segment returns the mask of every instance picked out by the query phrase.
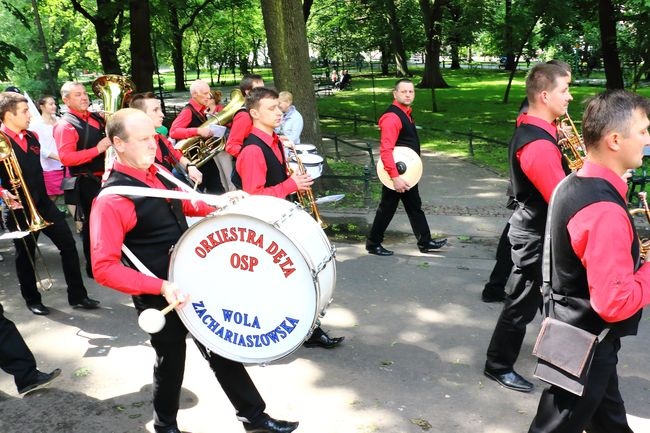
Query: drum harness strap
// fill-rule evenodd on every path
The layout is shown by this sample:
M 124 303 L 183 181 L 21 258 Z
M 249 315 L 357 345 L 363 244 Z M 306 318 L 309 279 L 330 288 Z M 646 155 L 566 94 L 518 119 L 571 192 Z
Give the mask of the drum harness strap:
M 200 193 L 192 189 L 156 164 L 155 165 L 159 168 L 158 173 L 182 189 L 182 191 L 144 187 L 126 186 L 115 186 L 103 188 L 98 195 L 98 197 L 109 194 L 127 196 L 136 196 L 185 200 L 200 200 L 208 204 L 216 207 L 222 209 L 235 202 L 231 199 L 216 195 Z M 123 244 L 121 250 L 139 271 L 148 276 L 154 276 L 152 272 L 140 261 L 130 249 Z

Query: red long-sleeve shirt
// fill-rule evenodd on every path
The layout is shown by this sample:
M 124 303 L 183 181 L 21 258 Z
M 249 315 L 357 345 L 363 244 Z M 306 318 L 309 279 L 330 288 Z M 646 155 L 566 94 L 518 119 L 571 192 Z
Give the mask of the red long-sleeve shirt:
M 267 195 L 282 198 L 297 191 L 297 186 L 294 180 L 290 177 L 279 184 L 265 188 L 267 168 L 263 152 L 257 145 L 247 145 L 242 150 L 237 159 L 236 168 L 242 180 L 242 189 L 246 192 L 252 195 Z M 253 128 L 251 133 L 261 139 L 265 144 L 271 148 L 278 161 L 282 161 L 283 146 L 278 136 L 274 131 L 271 136 L 257 128 Z
M 225 150 L 234 157 L 237 158 L 242 150 L 242 146 L 244 141 L 252 131 L 253 127 L 252 119 L 247 111 L 238 111 L 233 118 L 230 132 L 226 144 Z
M 571 218 L 567 225 L 572 248 L 586 269 L 591 305 L 598 315 L 609 323 L 625 320 L 650 303 L 650 264 L 644 263 L 635 274 L 633 260 L 630 253 L 633 240 L 637 235 L 630 223 L 626 212 L 617 204 L 610 202 L 597 202 L 582 209 Z M 608 169 L 587 160 L 577 175 L 583 177 L 600 177 L 612 184 L 624 200 L 627 194 L 627 184 L 620 176 Z
M 380 157 L 384 165 L 384 168 L 392 179 L 399 176 L 393 156 L 393 151 L 396 145 L 402 126 L 401 120 L 397 114 L 390 112 L 382 115 L 378 122 L 379 127 L 381 132 L 380 137 Z M 401 104 L 394 100 L 393 105 L 404 111 L 411 122 L 413 122 L 411 115 L 412 108 Z
M 62 118 L 53 126 L 53 134 L 61 162 L 64 166 L 68 167 L 81 165 L 89 162 L 100 154 L 97 147 L 77 150 L 77 144 L 79 136 L 75 128 L 69 122 Z M 69 108 L 69 113 L 73 114 L 86 122 L 91 126 L 98 129 L 103 129 L 95 118 L 91 117 L 89 111 L 81 112 Z
M 169 135 L 172 139 L 179 140 L 196 136 L 199 135 L 197 131 L 198 127 L 188 127 L 192 120 L 192 111 L 189 109 L 183 109 L 174 120 L 170 128 Z M 194 99 L 190 99 L 189 104 L 198 112 L 204 115 L 207 107 L 198 103 Z
M 557 185 L 566 175 L 562 166 L 562 154 L 556 145 L 551 141 L 542 139 L 530 142 L 517 151 L 516 156 L 523 172 L 541 194 L 547 203 L 549 202 L 553 191 Z M 522 113 L 517 117 L 517 125 L 524 124 L 529 124 L 540 127 L 549 133 L 553 137 L 557 136 L 557 129 L 556 125 L 537 117 Z
M 122 254 L 121 248 L 127 233 L 134 228 L 137 222 L 135 206 L 131 200 L 119 195 L 105 195 L 95 199 L 90 216 L 90 227 L 92 267 L 95 279 L 98 283 L 125 293 L 133 295 L 146 294 L 160 295 L 163 280 L 145 275 L 137 270 L 126 266 L 121 261 Z M 138 170 L 122 164 L 116 161 L 112 169 L 132 176 L 153 188 L 166 189 L 160 180 L 155 176 L 159 169 L 154 164 L 148 170 Z M 204 216 L 215 210 L 213 207 L 201 202 L 182 200 L 183 213 L 188 216 Z

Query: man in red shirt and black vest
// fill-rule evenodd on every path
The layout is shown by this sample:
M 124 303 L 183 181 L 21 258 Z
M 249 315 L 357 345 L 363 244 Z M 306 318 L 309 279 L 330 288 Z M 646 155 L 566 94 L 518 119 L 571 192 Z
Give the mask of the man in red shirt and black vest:
M 380 146 L 380 156 L 386 170 L 390 176 L 394 186 L 394 190 L 382 185 L 382 196 L 369 234 L 366 243 L 366 250 L 371 254 L 382 256 L 393 255 L 392 251 L 388 250 L 381 245 L 384 239 L 384 234 L 396 211 L 398 204 L 402 201 L 418 245 L 419 250 L 424 253 L 439 249 L 447 243 L 447 239 L 432 240 L 429 226 L 422 208 L 422 203 L 419 193 L 418 185 L 410 185 L 400 176 L 393 157 L 394 146 L 407 146 L 420 155 L 420 143 L 414 122 L 411 115 L 412 110 L 411 106 L 415 96 L 414 85 L 410 79 L 401 79 L 396 82 L 393 92 L 394 99 L 393 103 L 380 118 L 378 123 L 381 131 Z
M 239 157 L 244 141 L 252 130 L 253 126 L 253 121 L 245 105 L 234 114 L 226 144 L 225 150 L 235 158 Z M 265 86 L 263 79 L 260 75 L 254 74 L 246 74 L 240 82 L 239 88 L 243 96 L 246 97 L 252 89 Z
M 175 140 L 180 140 L 198 136 L 206 139 L 214 135 L 208 126 L 200 126 L 207 120 L 206 113 L 207 106 L 211 93 L 209 85 L 204 80 L 196 80 L 191 84 L 190 89 L 191 98 L 188 103 L 180 112 L 173 122 L 170 128 L 169 136 Z M 202 175 L 202 186 L 206 193 L 219 194 L 225 192 L 225 188 L 221 183 L 219 172 L 216 164 L 213 160 L 209 160 L 199 168 Z
M 236 163 L 236 171 L 233 181 L 246 192 L 252 195 L 267 195 L 285 199 L 298 191 L 304 192 L 309 190 L 313 181 L 308 173 L 301 174 L 294 172 L 289 177 L 286 163 L 284 147 L 274 129 L 280 125 L 282 117 L 282 112 L 279 107 L 278 94 L 275 90 L 263 87 L 258 87 L 251 90 L 246 98 L 246 107 L 252 119 L 252 129 L 246 138 Z M 345 337 L 330 337 L 319 325 L 315 328 L 310 338 L 303 344 L 308 347 L 334 348 L 343 341 Z
M 205 216 L 216 209 L 201 201 L 170 199 L 142 196 L 130 196 L 107 193 L 98 197 L 91 215 L 91 232 L 93 268 L 98 283 L 131 295 L 138 314 L 148 308 L 161 309 L 178 301 L 181 308 L 188 299 L 183 291 L 174 283 L 168 280 L 170 251 L 188 227 L 184 216 Z M 140 110 L 129 108 L 120 110 L 112 116 L 107 125 L 107 133 L 117 151 L 117 159 L 104 187 L 131 186 L 163 190 L 175 190 L 177 186 L 168 179 L 172 175 L 153 163 L 157 147 L 153 121 Z M 165 315 L 165 324 L 161 331 L 151 334 L 151 344 L 156 353 L 153 390 L 154 426 L 155 433 L 180 433 L 176 421 L 185 366 L 187 330 L 175 310 Z M 221 386 L 237 412 L 237 416 L 248 433 L 289 433 L 298 427 L 298 423 L 276 420 L 265 413 L 265 403 L 243 365 L 217 355 L 195 340 L 197 347 L 209 364 Z M 124 244 L 152 275 L 140 271 L 121 251 Z M 223 205 L 229 204 L 231 198 L 240 198 L 245 194 L 231 191 L 223 196 Z
M 593 98 L 584 111 L 582 129 L 587 156 L 583 167 L 559 184 L 553 196 L 549 220 L 550 248 L 550 293 L 544 295 L 554 300 L 549 305 L 557 319 L 597 335 L 609 328 L 605 337 L 597 344 L 582 397 L 555 386 L 543 390 L 537 413 L 529 429 L 530 433 L 561 433 L 604 432 L 633 433 L 627 422 L 625 406 L 618 387 L 617 362 L 621 336 L 636 335 L 643 308 L 650 303 L 650 265 L 641 261 L 639 243 L 633 220 L 627 209 L 627 183 L 623 178 L 626 172 L 642 165 L 644 147 L 650 145 L 649 125 L 650 101 L 640 95 L 622 91 L 609 91 Z
M 526 79 L 526 89 L 529 106 L 528 112 L 520 114 L 517 120 L 517 126 L 509 146 L 510 176 L 516 203 L 516 207 L 510 219 L 509 239 L 512 246 L 513 267 L 509 281 L 510 290 L 488 346 L 484 374 L 506 388 L 523 392 L 530 392 L 534 385 L 514 371 L 514 365 L 520 352 L 527 326 L 534 318 L 542 303 L 540 290 L 542 282 L 542 248 L 548 205 L 553 189 L 570 172 L 558 145 L 556 119 L 565 114 L 572 97 L 569 90 L 571 75 L 567 69 L 555 64 L 544 63 L 533 66 Z
M 193 163 L 171 144 L 163 134 L 157 133 L 156 138 L 158 147 L 156 151 L 155 162 L 163 166 L 171 172 L 174 168 L 178 167 L 184 171 L 192 182 L 200 184 L 202 181 L 202 174 L 198 168 Z M 146 113 L 154 123 L 155 128 L 159 128 L 163 124 L 164 114 L 161 108 L 161 103 L 152 92 L 147 92 L 134 95 L 129 102 L 129 106 L 140 110 Z
M 104 120 L 99 114 L 88 111 L 90 100 L 83 84 L 76 82 L 65 82 L 61 88 L 61 96 L 68 110 L 54 126 L 53 133 L 61 162 L 77 180 L 75 188 L 79 198 L 79 205 L 83 213 L 84 220 L 82 230 L 83 247 L 87 274 L 92 278 L 88 221 L 93 200 L 99 191 L 101 184 L 101 180 L 105 167 L 105 153 L 110 145 L 104 130 L 105 124 Z
M 36 245 L 35 241 L 41 231 L 56 245 L 60 252 L 64 276 L 68 289 L 68 301 L 71 306 L 87 309 L 93 309 L 98 307 L 99 302 L 89 298 L 81 275 L 79 258 L 73 236 L 68 226 L 64 215 L 47 195 L 40 158 L 40 144 L 35 133 L 27 130 L 31 116 L 26 98 L 16 93 L 5 92 L 0 94 L 0 118 L 2 122 L 0 129 L 12 148 L 26 184 L 18 190 L 19 197 L 9 190 L 11 183 L 5 164 L 0 164 L 0 173 L 2 198 L 10 207 L 15 206 L 17 197 L 24 208 L 13 208 L 16 218 L 8 217 L 7 224 L 10 231 L 27 230 L 27 222 L 32 216 L 24 209 L 27 205 L 25 190 L 29 191 L 36 210 L 50 225 L 28 236 L 14 240 L 16 251 L 16 269 L 22 295 L 29 310 L 38 315 L 49 315 L 49 309 L 43 305 L 41 295 L 38 290 L 34 266 Z

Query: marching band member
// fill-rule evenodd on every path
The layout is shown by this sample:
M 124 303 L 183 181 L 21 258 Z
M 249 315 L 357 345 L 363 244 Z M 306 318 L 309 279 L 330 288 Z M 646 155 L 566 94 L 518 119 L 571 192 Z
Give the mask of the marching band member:
M 298 191 L 304 192 L 309 190 L 313 181 L 308 173 L 301 174 L 297 173 L 287 174 L 287 167 L 284 147 L 274 129 L 279 126 L 282 118 L 282 112 L 279 107 L 278 94 L 275 90 L 263 87 L 258 87 L 251 90 L 246 98 L 246 107 L 252 119 L 252 130 L 245 140 L 236 163 L 236 173 L 235 178 L 240 178 L 243 191 L 253 195 L 268 195 L 280 198 L 285 198 Z M 334 348 L 343 341 L 345 337 L 330 337 L 318 326 L 304 345 L 308 347 Z
M 68 110 L 55 125 L 53 132 L 61 161 L 69 170 L 72 176 L 77 177 L 76 189 L 79 196 L 79 202 L 84 218 L 82 230 L 83 249 L 86 262 L 86 273 L 92 278 L 88 221 L 93 200 L 99 191 L 101 184 L 101 180 L 105 167 L 105 153 L 111 143 L 105 136 L 105 121 L 99 114 L 88 111 L 90 100 L 83 84 L 76 82 L 65 82 L 61 88 L 61 96 Z
M 176 243 L 187 227 L 183 214 L 190 216 L 205 216 L 215 209 L 202 202 L 183 200 L 126 196 L 108 194 L 98 196 L 91 217 L 91 234 L 93 266 L 97 282 L 132 296 L 138 315 L 147 308 L 160 308 L 178 301 L 183 304 L 187 299 L 181 288 L 167 280 L 170 248 Z M 153 164 L 157 147 L 153 121 L 141 111 L 130 108 L 117 111 L 108 122 L 107 133 L 116 150 L 117 160 L 104 187 L 127 185 L 161 189 L 174 189 L 174 185 L 159 173 L 164 169 Z M 151 335 L 151 343 L 156 353 L 153 390 L 154 428 L 157 433 L 180 433 L 176 420 L 185 365 L 187 330 L 174 310 L 166 316 L 164 328 L 159 332 Z M 221 386 L 234 407 L 247 432 L 262 433 L 289 433 L 297 428 L 298 423 L 276 420 L 265 413 L 265 403 L 242 364 L 221 357 L 211 352 L 195 340 L 197 346 L 209 364 Z M 122 244 L 128 247 L 134 254 L 155 276 L 148 276 L 123 263 Z M 243 197 L 243 192 L 225 194 L 224 200 Z
M 253 125 L 251 117 L 248 112 L 248 109 L 244 106 L 237 111 L 233 118 L 229 135 L 228 136 L 225 149 L 229 153 L 236 158 L 238 157 L 245 139 L 251 131 Z M 249 74 L 244 76 L 240 82 L 239 88 L 243 96 L 246 97 L 252 89 L 265 86 L 263 79 L 260 75 L 254 74 Z
M 156 151 L 155 162 L 172 171 L 175 166 L 179 165 L 188 175 L 193 182 L 200 184 L 203 176 L 201 172 L 196 166 L 169 142 L 163 134 L 157 133 L 156 138 L 158 147 Z M 152 92 L 147 92 L 134 95 L 129 102 L 129 106 L 140 110 L 147 114 L 154 123 L 155 128 L 162 126 L 164 115 L 161 108 L 161 103 Z
M 206 114 L 206 110 L 211 93 L 209 85 L 204 80 L 195 80 L 190 86 L 191 99 L 174 120 L 171 126 L 169 134 L 172 139 L 179 140 L 199 136 L 207 139 L 213 135 L 209 127 L 204 127 L 200 126 L 207 120 Z M 208 161 L 199 168 L 202 174 L 202 184 L 206 192 L 216 194 L 224 192 L 225 187 L 221 184 L 220 177 L 216 164 L 212 161 Z
M 34 237 L 26 236 L 21 239 L 13 239 L 16 252 L 16 270 L 21 292 L 28 309 L 35 315 L 47 315 L 51 312 L 42 302 L 42 297 L 38 290 L 34 265 L 36 242 L 40 232 L 49 237 L 60 252 L 64 277 L 67 285 L 68 301 L 71 306 L 86 309 L 96 309 L 100 302 L 89 298 L 81 275 L 79 258 L 74 239 L 64 215 L 47 195 L 40 158 L 40 144 L 36 134 L 27 130 L 31 116 L 26 98 L 16 93 L 6 92 L 0 94 L 0 119 L 2 123 L 0 129 L 9 139 L 26 184 L 19 190 L 19 198 L 7 189 L 0 187 L 3 200 L 10 206 L 15 206 L 17 198 L 26 207 L 25 190 L 29 191 L 37 212 L 47 221 L 52 224 L 34 233 Z M 30 218 L 29 212 L 22 208 L 13 208 L 16 218 L 7 218 L 9 231 L 26 230 L 26 219 Z M 0 178 L 2 185 L 8 188 L 11 183 L 5 164 L 0 164 Z
M 509 283 L 512 287 L 495 327 L 487 352 L 484 374 L 506 388 L 523 392 L 530 392 L 534 385 L 514 371 L 514 365 L 520 352 L 527 326 L 534 318 L 542 302 L 540 290 L 542 282 L 542 247 L 548 204 L 553 190 L 569 171 L 557 142 L 557 127 L 554 120 L 566 113 L 569 103 L 572 99 L 569 88 L 571 74 L 567 69 L 555 64 L 544 63 L 533 66 L 526 80 L 526 91 L 529 104 L 528 112 L 519 115 L 516 129 L 510 143 L 509 153 L 511 180 L 517 205 L 510 219 L 509 239 L 512 246 L 513 267 Z
M 393 92 L 394 100 L 392 104 L 380 118 L 378 122 L 381 131 L 380 146 L 380 155 L 385 167 L 393 182 L 395 190 L 382 185 L 382 196 L 369 234 L 366 243 L 366 250 L 371 254 L 382 256 L 389 256 L 394 253 L 382 246 L 384 234 L 392 219 L 401 200 L 407 213 L 413 232 L 416 237 L 419 250 L 424 253 L 442 248 L 447 243 L 447 239 L 433 240 L 425 215 L 421 208 L 422 204 L 417 183 L 411 187 L 399 174 L 392 153 L 395 146 L 407 146 L 420 155 L 420 142 L 411 113 L 411 108 L 415 95 L 414 87 L 412 81 L 408 79 L 401 79 L 396 82 Z
M 646 263 L 640 265 L 639 243 L 633 220 L 627 209 L 627 184 L 622 178 L 626 171 L 642 166 L 644 147 L 650 145 L 649 128 L 650 101 L 639 95 L 622 91 L 609 91 L 592 98 L 584 111 L 582 129 L 587 155 L 583 167 L 556 188 L 550 219 L 550 270 L 555 317 L 598 336 L 608 326 L 608 334 L 597 344 L 582 397 L 551 385 L 541 395 L 537 412 L 528 433 L 560 433 L 605 432 L 632 433 L 627 421 L 624 403 L 618 387 L 617 354 L 621 346 L 620 337 L 637 334 L 642 308 L 650 303 L 650 266 Z

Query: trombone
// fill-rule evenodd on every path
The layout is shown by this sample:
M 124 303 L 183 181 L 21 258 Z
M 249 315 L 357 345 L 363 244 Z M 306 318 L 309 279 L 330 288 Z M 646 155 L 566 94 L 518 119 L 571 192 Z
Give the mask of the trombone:
M 322 220 L 311 187 L 305 191 L 297 191 L 298 200 L 301 206 L 306 210 L 311 213 L 314 218 L 323 230 L 329 226 Z M 298 174 L 305 174 L 306 170 L 296 150 L 294 143 L 290 140 L 286 140 L 283 144 L 287 145 L 295 157 L 298 168 Z M 290 174 L 294 172 L 289 166 L 288 170 Z
M 16 208 L 22 208 L 24 217 L 27 224 L 26 230 L 31 236 L 34 243 L 36 256 L 40 257 L 47 278 L 44 283 L 40 276 L 36 263 L 36 257 L 32 257 L 28 250 L 28 245 L 24 235 L 20 237 L 24 245 L 35 274 L 37 281 L 41 282 L 41 287 L 46 291 L 52 287 L 53 283 L 51 274 L 47 268 L 34 233 L 53 224 L 44 220 L 35 207 L 33 200 L 26 186 L 21 169 L 8 136 L 0 131 L 0 160 L 3 164 L 9 178 L 10 185 L 5 186 L 9 191 L 10 187 L 16 198 L 17 206 L 11 206 L 8 202 L 7 205 L 18 230 L 22 232 L 21 225 L 18 219 Z M 25 204 L 20 197 L 20 188 L 22 188 Z M 27 209 L 24 208 L 26 203 Z

